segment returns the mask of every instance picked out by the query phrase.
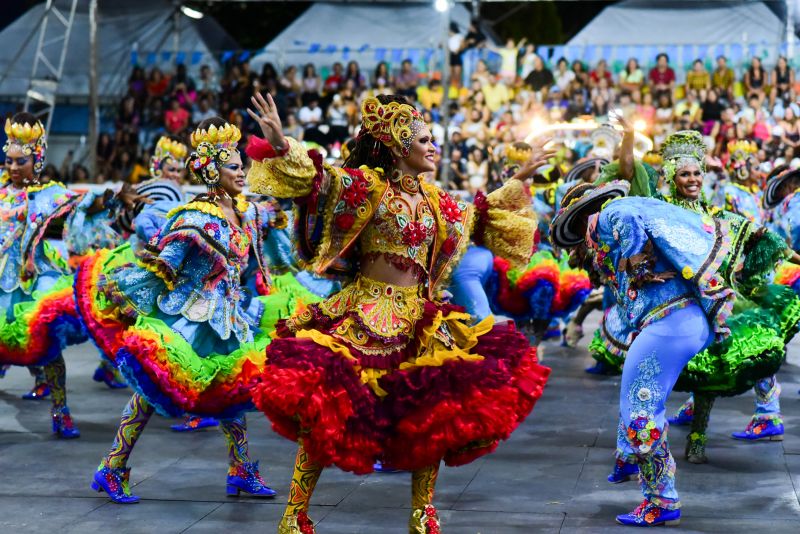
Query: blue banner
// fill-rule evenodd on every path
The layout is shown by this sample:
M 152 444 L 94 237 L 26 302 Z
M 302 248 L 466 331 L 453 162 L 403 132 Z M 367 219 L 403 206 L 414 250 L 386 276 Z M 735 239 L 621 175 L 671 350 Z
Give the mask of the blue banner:
M 202 61 L 203 56 L 203 52 L 197 51 L 196 51 L 192 53 L 191 60 L 192 65 L 196 65 Z
M 313 54 L 318 52 L 321 48 L 321 44 L 319 43 L 313 43 L 309 46 L 308 53 L 309 53 Z
M 177 64 L 183 64 L 185 63 L 186 53 L 184 52 L 178 52 L 176 53 L 175 62 Z
M 134 50 L 132 50 L 130 56 L 130 62 L 132 66 L 136 66 L 138 63 L 138 52 Z

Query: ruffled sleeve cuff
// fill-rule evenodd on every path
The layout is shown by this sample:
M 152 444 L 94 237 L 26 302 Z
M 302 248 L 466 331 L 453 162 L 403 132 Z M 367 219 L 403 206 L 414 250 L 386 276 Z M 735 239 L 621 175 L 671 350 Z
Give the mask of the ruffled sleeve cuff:
M 536 217 L 531 207 L 531 197 L 524 184 L 518 180 L 510 180 L 506 185 L 488 195 L 477 194 L 474 202 L 476 213 L 473 238 L 477 243 L 485 246 L 496 255 L 506 259 L 515 267 L 524 267 L 528 262 L 535 249 L 535 238 L 537 227 Z
M 285 138 L 286 143 L 279 154 L 266 140 L 251 137 L 246 150 L 247 154 L 253 159 L 247 178 L 252 192 L 280 198 L 292 198 L 305 197 L 311 193 L 315 180 L 319 175 L 317 167 L 305 148 L 295 140 L 289 137 Z

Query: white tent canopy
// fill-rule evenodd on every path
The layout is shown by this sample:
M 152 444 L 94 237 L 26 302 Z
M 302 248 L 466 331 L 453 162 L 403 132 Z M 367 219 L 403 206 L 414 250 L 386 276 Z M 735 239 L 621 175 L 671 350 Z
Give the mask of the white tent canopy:
M 628 0 L 605 8 L 585 27 L 569 41 L 568 45 L 715 45 L 727 43 L 753 43 L 777 46 L 785 39 L 785 24 L 762 2 L 745 1 L 725 2 L 676 2 Z
M 311 63 L 320 66 L 329 65 L 336 61 L 357 60 L 362 69 L 371 69 L 383 60 L 396 64 L 409 57 L 415 63 L 430 57 L 440 46 L 443 36 L 442 14 L 436 11 L 432 1 L 425 3 L 387 4 L 377 3 L 316 3 L 308 9 L 251 60 L 252 68 L 257 69 L 269 61 L 280 66 Z M 450 19 L 458 24 L 462 33 L 466 32 L 470 19 L 470 13 L 463 5 L 457 4 L 451 8 Z
M 121 2 L 100 0 L 98 11 L 98 86 L 100 97 L 116 97 L 125 91 L 132 61 L 132 54 L 142 63 L 174 67 L 176 56 L 183 59 L 188 66 L 202 62 L 218 66 L 208 46 L 209 38 L 219 40 L 230 39 L 216 23 L 208 20 L 196 21 L 181 15 L 177 33 L 179 37 L 176 50 L 173 16 L 175 8 L 170 0 L 138 0 L 134 2 Z M 18 98 L 24 96 L 29 86 L 38 37 L 38 25 L 44 13 L 45 4 L 37 4 L 0 32 L 0 98 Z M 89 79 L 89 32 L 88 1 L 81 1 L 78 5 L 67 50 L 63 74 L 57 93 L 58 97 L 84 97 L 88 95 Z M 69 1 L 59 0 L 58 4 L 68 10 Z M 36 36 L 28 39 L 35 30 Z

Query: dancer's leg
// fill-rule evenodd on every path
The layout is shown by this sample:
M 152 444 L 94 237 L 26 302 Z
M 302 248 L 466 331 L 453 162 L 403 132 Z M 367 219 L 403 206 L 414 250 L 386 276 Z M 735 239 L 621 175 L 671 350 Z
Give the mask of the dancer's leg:
M 764 440 L 779 441 L 783 440 L 784 428 L 780 410 L 780 397 L 781 387 L 774 375 L 767 378 L 760 379 L 755 385 L 754 390 L 756 394 L 755 407 L 755 412 L 744 432 L 734 432 L 731 437 L 746 440 Z
M 249 456 L 246 420 L 245 414 L 232 418 L 220 420 L 220 428 L 226 440 L 229 460 L 229 466 L 226 486 L 226 490 L 229 495 L 238 495 L 242 492 L 252 495 L 264 497 L 273 497 L 277 493 L 268 487 L 260 475 L 257 462 L 251 462 Z
M 50 390 L 52 406 L 51 410 L 53 425 L 53 432 L 60 437 L 69 439 L 79 437 L 80 433 L 74 424 L 66 400 L 66 389 L 65 385 L 66 377 L 66 368 L 63 356 L 59 355 L 56 359 L 52 361 L 44 367 L 43 373 Z
M 427 534 L 431 532 L 439 532 L 439 521 L 437 512 L 433 504 L 433 500 L 435 489 L 435 485 L 438 477 L 439 465 L 437 464 L 412 472 L 412 507 L 411 516 L 409 520 L 409 530 L 410 534 Z
M 314 532 L 313 524 L 308 515 L 310 500 L 318 480 L 322 472 L 322 468 L 311 461 L 304 449 L 301 441 L 298 448 L 287 504 L 283 517 L 278 527 L 278 534 L 310 533 Z

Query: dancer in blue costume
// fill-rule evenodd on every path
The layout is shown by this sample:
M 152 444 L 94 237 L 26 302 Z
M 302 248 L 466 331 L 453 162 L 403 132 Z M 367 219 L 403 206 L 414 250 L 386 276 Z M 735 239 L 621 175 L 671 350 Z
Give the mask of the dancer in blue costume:
M 119 367 L 135 392 L 125 409 L 112 448 L 94 474 L 92 489 L 106 492 L 115 503 L 133 503 L 140 499 L 130 493 L 128 459 L 153 412 L 174 416 L 192 413 L 222 418 L 220 426 L 226 440 L 229 458 L 226 491 L 229 495 L 245 494 L 267 497 L 276 495 L 261 479 L 257 462 L 250 461 L 244 412 L 252 406 L 250 391 L 265 366 L 264 352 L 276 321 L 293 313 L 301 298 L 310 303 L 315 298 L 291 280 L 284 280 L 280 289 L 273 286 L 268 296 L 256 296 L 248 283 L 258 272 L 269 289 L 270 279 L 261 252 L 261 237 L 283 220 L 275 212 L 246 201 L 242 195 L 244 174 L 241 158 L 236 147 L 241 135 L 238 129 L 217 117 L 202 122 L 191 138 L 195 150 L 187 163 L 194 177 L 206 185 L 209 192 L 170 212 L 164 226 L 132 261 L 129 245 L 95 254 L 81 265 L 75 284 L 76 302 L 87 329 L 101 351 Z
M 632 513 L 616 516 L 619 523 L 634 526 L 676 524 L 680 519 L 680 500 L 675 485 L 675 464 L 667 440 L 668 427 L 664 405 L 686 363 L 715 340 L 721 341 L 730 334 L 726 322 L 733 306 L 734 292 L 731 288 L 734 266 L 744 260 L 743 251 L 751 246 L 750 232 L 732 234 L 730 223 L 720 219 L 709 224 L 701 215 L 655 199 L 632 197 L 613 199 L 626 194 L 630 186 L 629 182 L 611 182 L 602 186 L 580 185 L 568 192 L 562 203 L 562 209 L 553 221 L 551 236 L 557 246 L 576 249 L 577 257 L 586 258 L 591 251 L 591 266 L 605 278 L 622 310 L 624 322 L 640 333 L 629 347 L 623 369 L 620 394 L 620 419 L 617 442 L 617 458 L 623 462 L 637 464 L 644 500 Z
M 68 242 L 81 235 L 97 233 L 121 203 L 111 193 L 78 195 L 56 182 L 40 182 L 46 154 L 46 133 L 41 123 L 29 113 L 18 113 L 4 125 L 7 141 L 3 148 L 6 156 L 6 169 L 0 182 L 0 285 L 0 365 L 41 366 L 51 398 L 53 431 L 60 438 L 76 438 L 80 434 L 72 419 L 66 400 L 65 378 L 66 372 L 62 351 L 67 345 L 84 342 L 86 336 L 76 311 L 71 289 L 73 277 L 67 261 L 47 238 L 63 238 Z M 123 190 L 117 198 L 132 203 L 136 197 Z M 70 224 L 63 225 L 65 218 Z

